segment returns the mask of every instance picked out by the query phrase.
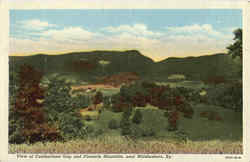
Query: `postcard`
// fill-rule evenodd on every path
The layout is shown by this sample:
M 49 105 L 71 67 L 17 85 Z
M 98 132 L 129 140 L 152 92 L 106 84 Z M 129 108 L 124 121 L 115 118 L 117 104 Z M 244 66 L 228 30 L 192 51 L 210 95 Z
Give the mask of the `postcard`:
M 1 40 L 2 60 L 4 66 L 3 71 L 4 76 L 1 85 L 4 90 L 1 94 L 4 108 L 2 118 L 4 124 L 2 134 L 3 148 L 2 159 L 6 161 L 34 161 L 38 160 L 49 161 L 119 161 L 202 161 L 249 161 L 248 146 L 248 124 L 247 95 L 249 88 L 246 84 L 248 76 L 247 67 L 248 54 L 247 41 L 247 22 L 250 6 L 244 1 L 234 2 L 229 0 L 204 2 L 197 0 L 177 4 L 169 1 L 164 2 L 160 0 L 158 5 L 156 1 L 129 2 L 115 1 L 105 2 L 100 0 L 82 2 L 77 0 L 56 2 L 48 1 L 22 1 L 12 0 L 2 3 L 4 19 L 7 23 Z

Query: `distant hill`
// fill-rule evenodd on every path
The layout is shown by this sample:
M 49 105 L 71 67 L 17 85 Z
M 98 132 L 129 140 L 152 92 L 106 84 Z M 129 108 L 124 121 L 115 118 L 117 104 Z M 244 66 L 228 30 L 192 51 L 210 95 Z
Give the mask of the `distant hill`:
M 150 69 L 154 63 L 153 60 L 143 55 L 139 52 L 135 50 L 126 51 L 122 52 L 118 51 L 103 51 L 83 52 L 79 52 L 71 53 L 60 55 L 51 55 L 39 54 L 32 56 L 10 56 L 9 58 L 10 70 L 17 71 L 18 67 L 23 64 L 29 64 L 42 71 L 46 74 L 58 73 L 65 74 L 72 74 L 77 76 L 83 79 L 92 79 L 96 77 L 100 77 L 105 76 L 116 74 L 122 72 L 135 72 L 141 76 L 145 75 Z
M 174 74 L 184 74 L 188 79 L 195 80 L 199 80 L 207 78 L 210 76 L 220 76 L 232 78 L 237 76 L 237 69 L 238 67 L 234 60 L 228 54 L 217 54 L 197 57 L 175 58 L 168 58 L 159 62 L 155 62 L 151 59 L 143 55 L 139 51 L 133 50 L 127 51 L 104 51 L 82 52 L 77 52 L 60 55 L 53 55 L 39 54 L 31 56 L 9 56 L 9 63 L 10 71 L 18 71 L 20 65 L 24 64 L 28 64 L 44 72 L 45 75 L 49 75 L 55 73 L 67 76 L 73 76 L 81 80 L 94 81 L 104 76 L 109 76 L 121 73 L 132 72 L 138 74 L 139 78 L 151 80 L 167 80 L 168 76 Z
M 153 75 L 151 75 L 155 78 L 166 79 L 169 75 L 176 74 L 181 74 L 185 75 L 187 79 L 198 80 L 206 79 L 210 77 L 211 76 L 221 76 L 231 79 L 229 78 L 237 77 L 238 75 L 239 67 L 235 61 L 236 60 L 233 60 L 231 56 L 226 54 L 216 54 L 212 55 L 208 55 L 196 57 L 174 58 L 168 58 L 162 61 L 155 63 L 154 67 L 152 68 L 151 68 Z

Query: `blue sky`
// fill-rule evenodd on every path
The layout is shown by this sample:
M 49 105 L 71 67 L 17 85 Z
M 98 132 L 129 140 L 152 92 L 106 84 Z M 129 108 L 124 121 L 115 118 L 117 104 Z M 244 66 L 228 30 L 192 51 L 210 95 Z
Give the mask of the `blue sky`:
M 242 27 L 242 11 L 238 9 L 197 9 L 193 10 L 189 9 L 184 10 L 168 9 L 163 9 L 147 10 L 143 9 L 103 10 L 98 9 L 92 10 L 72 10 L 10 10 L 10 53 L 17 55 L 28 55 L 34 53 L 41 52 L 54 54 L 59 52 L 74 51 L 105 50 L 120 50 L 135 49 L 140 50 L 143 54 L 152 58 L 157 61 L 161 60 L 168 57 L 173 57 L 195 56 L 211 54 L 221 52 L 225 52 L 225 47 L 232 42 L 233 37 L 232 30 Z

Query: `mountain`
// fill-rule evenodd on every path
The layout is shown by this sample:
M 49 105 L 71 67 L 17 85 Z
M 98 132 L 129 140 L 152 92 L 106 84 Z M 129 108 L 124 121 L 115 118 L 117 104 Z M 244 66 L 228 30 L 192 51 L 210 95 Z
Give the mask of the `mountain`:
M 230 78 L 236 77 L 240 67 L 235 62 L 230 55 L 224 54 L 218 54 L 196 57 L 174 58 L 168 58 L 159 62 L 155 62 L 151 59 L 143 55 L 139 51 L 133 50 L 127 51 L 103 51 L 81 52 L 77 52 L 59 55 L 53 55 L 39 54 L 31 56 L 9 56 L 9 64 L 10 72 L 17 72 L 21 64 L 29 64 L 43 72 L 46 75 L 55 74 L 55 73 L 66 76 L 77 78 L 80 80 L 95 81 L 104 76 L 109 76 L 119 74 L 126 74 L 126 72 L 132 72 L 137 74 L 142 79 L 163 81 L 167 80 L 169 75 L 174 74 L 182 74 L 191 80 L 200 80 L 205 79 L 211 76 L 220 76 Z
M 31 56 L 10 56 L 9 59 L 10 71 L 18 71 L 19 66 L 23 64 L 29 64 L 38 69 L 46 74 L 60 73 L 61 74 L 72 74 L 81 78 L 82 79 L 86 79 L 90 80 L 105 75 L 111 75 L 116 74 L 122 72 L 135 72 L 141 76 L 145 75 L 150 69 L 154 63 L 153 60 L 143 55 L 139 52 L 135 50 L 130 50 L 128 51 L 103 51 L 81 52 L 77 52 L 60 55 L 51 55 L 39 54 Z
M 239 70 L 239 65 L 234 61 L 230 55 L 226 54 L 216 54 L 212 55 L 208 55 L 196 57 L 174 58 L 175 57 L 165 59 L 165 60 L 156 63 L 153 68 L 151 68 L 153 74 L 155 75 L 152 77 L 157 78 L 166 79 L 169 75 L 174 74 L 182 74 L 186 76 L 188 78 L 194 80 L 199 80 L 206 79 L 211 76 L 220 76 L 228 78 L 236 77 Z

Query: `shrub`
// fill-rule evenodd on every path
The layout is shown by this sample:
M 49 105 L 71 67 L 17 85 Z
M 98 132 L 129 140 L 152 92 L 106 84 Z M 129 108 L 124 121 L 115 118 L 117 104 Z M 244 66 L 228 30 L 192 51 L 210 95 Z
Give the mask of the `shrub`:
M 59 126 L 60 132 L 64 140 L 68 140 L 76 138 L 82 138 L 86 135 L 87 131 L 84 126 L 84 124 L 82 120 L 77 116 L 73 113 L 66 113 L 64 114 L 59 114 L 61 115 L 59 119 Z
M 19 119 L 13 120 L 15 118 L 10 117 L 11 120 L 9 120 L 9 138 L 8 138 L 10 143 L 20 144 L 25 142 L 25 137 L 23 136 L 21 130 L 22 132 L 23 125 L 22 121 L 18 120 Z
M 95 95 L 93 99 L 93 104 L 96 105 L 101 103 L 102 101 L 103 103 L 103 96 L 102 92 L 98 91 Z
M 187 142 L 188 138 L 188 133 L 183 130 L 179 130 L 175 132 L 175 134 L 177 138 L 177 139 L 182 141 Z
M 143 117 L 141 111 L 137 109 L 132 119 L 133 123 L 138 124 L 140 124 L 142 120 Z
M 179 114 L 178 111 L 174 111 L 169 113 L 168 121 L 169 125 L 168 129 L 169 131 L 173 131 L 177 130 L 178 123 L 177 123 L 179 118 Z
M 99 136 L 103 134 L 104 132 L 105 131 L 101 128 L 99 129 L 97 129 L 94 133 L 95 136 Z
M 168 118 L 169 116 L 169 112 L 168 111 L 164 111 L 164 117 Z
M 143 129 L 143 131 L 142 136 L 146 137 L 150 137 L 155 136 L 155 132 L 153 128 L 149 128 L 147 127 Z
M 130 136 L 134 138 L 139 138 L 143 136 L 144 131 L 140 126 L 136 125 L 135 125 L 131 128 L 131 132 Z
M 131 132 L 131 126 L 130 117 L 132 112 L 132 108 L 127 108 L 123 113 L 122 118 L 120 124 L 121 129 L 122 127 L 121 134 L 124 135 L 129 135 Z
M 115 119 L 111 119 L 108 124 L 108 127 L 111 129 L 115 129 L 119 128 L 119 124 L 118 123 Z
M 131 133 L 131 126 L 130 128 L 131 124 L 130 121 L 126 121 L 128 122 L 125 122 L 122 128 L 121 133 L 123 135 L 130 135 Z
M 242 83 L 229 83 L 231 84 L 217 86 L 216 88 L 210 89 L 208 90 L 207 99 L 209 103 L 214 105 L 221 106 L 225 108 L 232 109 L 232 110 L 242 112 L 243 108 L 243 104 L 242 87 Z

